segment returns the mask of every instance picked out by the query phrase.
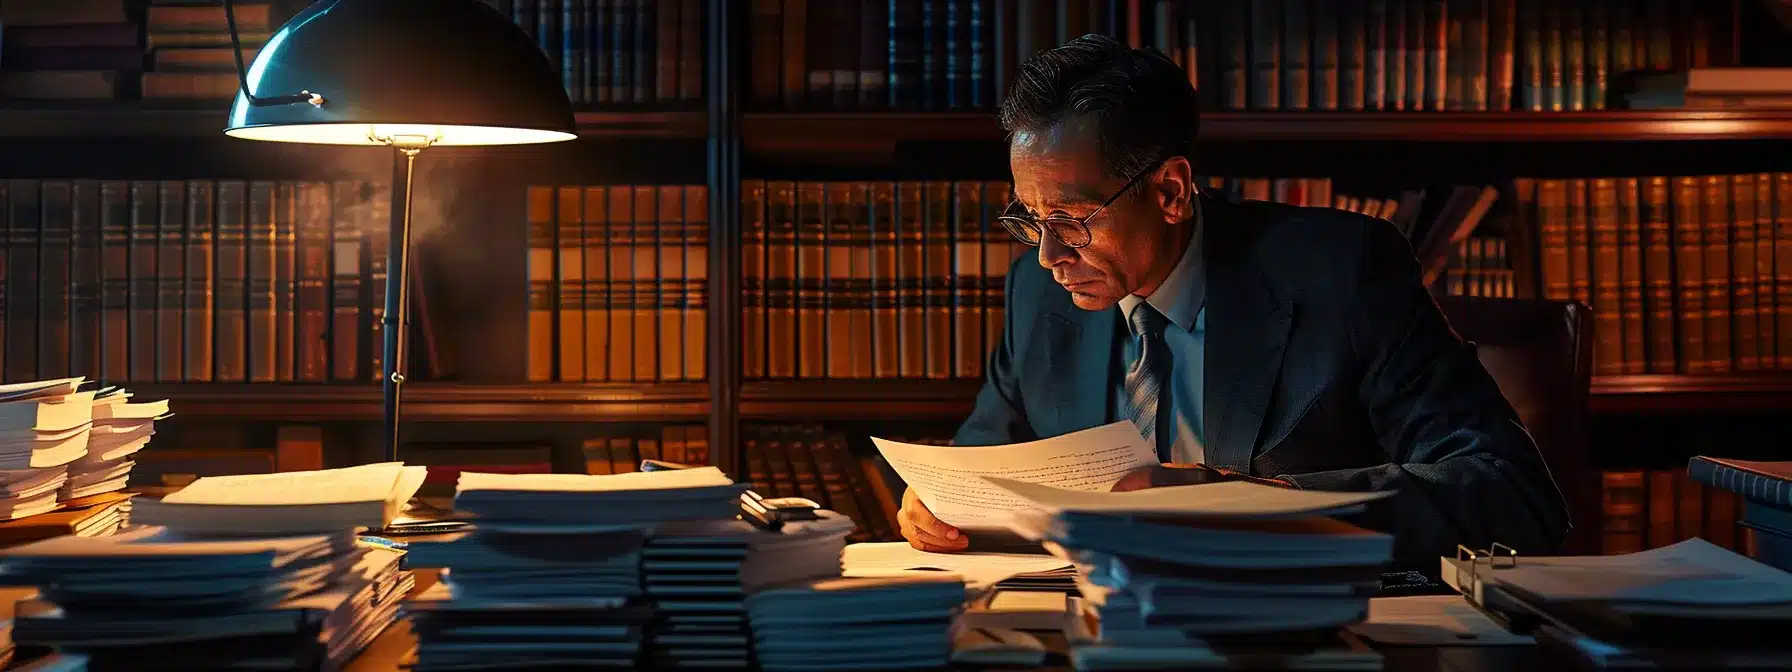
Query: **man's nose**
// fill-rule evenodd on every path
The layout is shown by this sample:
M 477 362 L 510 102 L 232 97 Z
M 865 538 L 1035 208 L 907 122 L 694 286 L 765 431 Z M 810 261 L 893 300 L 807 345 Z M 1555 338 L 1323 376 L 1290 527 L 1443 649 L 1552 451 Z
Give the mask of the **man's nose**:
M 1038 261 L 1042 267 L 1049 268 L 1072 261 L 1076 251 L 1058 240 L 1055 236 L 1046 233 L 1041 236 L 1041 242 L 1039 246 Z

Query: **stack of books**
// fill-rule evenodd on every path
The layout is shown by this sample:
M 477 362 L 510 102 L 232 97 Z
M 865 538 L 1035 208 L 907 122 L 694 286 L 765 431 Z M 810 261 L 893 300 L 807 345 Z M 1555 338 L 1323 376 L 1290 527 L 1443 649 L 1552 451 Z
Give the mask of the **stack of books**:
M 1783 570 L 1792 571 L 1792 486 L 1792 462 L 1767 462 L 1696 456 L 1688 460 L 1687 477 L 1710 487 L 1741 494 L 1744 508 L 1739 523 L 1750 531 L 1754 559 Z
M 648 638 L 648 663 L 666 667 L 746 668 L 751 664 L 752 646 L 743 598 L 767 585 L 840 576 L 840 554 L 855 525 L 851 519 L 834 511 L 816 511 L 817 520 L 788 522 L 771 531 L 739 520 L 669 523 L 658 527 L 645 547 L 643 570 L 647 595 L 656 614 Z
M 239 81 L 223 3 L 198 3 L 185 0 L 152 0 L 146 12 L 145 32 L 152 68 L 142 76 L 142 98 L 155 101 L 227 100 L 236 94 Z M 234 16 L 245 68 L 252 63 L 261 47 L 280 22 L 270 1 L 234 2 Z
M 722 521 L 737 515 L 743 487 L 712 467 L 609 475 L 460 473 L 453 507 L 473 520 L 473 529 L 444 541 L 411 545 L 412 567 L 444 567 L 441 582 L 412 599 L 404 606 L 419 640 L 412 669 L 509 669 L 521 666 L 629 666 L 639 660 L 644 628 L 653 614 L 642 585 L 642 554 L 649 536 L 656 525 L 680 521 Z
M 0 3 L 0 42 L 5 43 L 0 69 L 0 97 L 12 106 L 27 100 L 101 102 L 128 98 L 134 95 L 143 65 L 141 27 L 133 18 L 135 4 L 129 0 L 98 0 L 78 2 L 14 1 Z M 27 337 L 33 329 L 14 322 L 9 340 Z M 15 286 L 14 291 L 37 292 L 36 288 Z M 67 283 L 54 288 L 66 292 Z M 46 339 L 46 363 L 49 346 Z
M 160 502 L 145 501 L 138 514 L 154 523 L 102 538 L 60 537 L 0 551 L 0 575 L 8 584 L 38 586 L 41 598 L 20 607 L 13 632 L 16 643 L 51 647 L 62 653 L 85 656 L 89 669 L 216 669 L 260 666 L 273 669 L 337 669 L 380 634 L 396 617 L 398 597 L 412 590 L 412 578 L 400 566 L 401 553 L 356 542 L 357 529 L 382 527 L 391 520 L 392 500 L 405 501 L 421 482 L 425 469 L 391 463 L 339 470 L 202 478 Z
M 938 572 L 915 572 L 903 575 L 825 579 L 769 588 L 746 598 L 759 668 L 766 670 L 859 669 L 921 669 L 945 667 L 950 660 L 952 622 L 965 603 L 967 590 L 958 575 Z
M 96 394 L 92 407 L 92 422 L 86 454 L 68 465 L 68 477 L 59 494 L 60 499 L 67 500 L 120 490 L 127 486 L 134 461 L 131 457 L 146 446 L 155 432 L 155 421 L 168 417 L 168 402 L 164 400 L 136 403 L 130 401 L 132 393 L 119 388 L 112 388 Z
M 1086 627 L 1073 641 L 1072 658 L 1079 670 L 1136 666 L 1256 664 L 1265 660 L 1353 668 L 1379 668 L 1382 660 L 1374 651 L 1354 650 L 1337 634 L 1342 627 L 1363 620 L 1392 552 L 1392 536 L 1349 525 L 1332 516 L 1355 512 L 1386 493 L 1325 493 L 1233 482 L 1114 493 L 1074 491 L 986 476 L 989 481 L 1037 507 L 1013 517 L 1009 528 L 1076 565 Z

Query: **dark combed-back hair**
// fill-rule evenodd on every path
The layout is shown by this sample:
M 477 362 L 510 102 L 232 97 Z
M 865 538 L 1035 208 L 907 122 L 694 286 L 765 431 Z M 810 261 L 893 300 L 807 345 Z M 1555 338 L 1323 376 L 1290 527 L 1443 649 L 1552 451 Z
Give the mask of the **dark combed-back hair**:
M 999 121 L 1006 132 L 1046 133 L 1056 130 L 1086 130 L 1094 133 L 1105 169 L 1111 176 L 1125 178 L 1173 155 L 1192 159 L 1199 119 L 1194 90 L 1184 70 L 1155 49 L 1132 49 L 1104 35 L 1089 34 L 1032 56 L 1022 63 L 1013 85 L 999 109 Z

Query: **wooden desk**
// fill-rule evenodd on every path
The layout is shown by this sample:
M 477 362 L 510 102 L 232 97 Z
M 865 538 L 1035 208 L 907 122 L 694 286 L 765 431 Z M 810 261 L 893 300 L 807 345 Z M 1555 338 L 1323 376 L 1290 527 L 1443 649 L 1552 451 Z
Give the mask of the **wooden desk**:
M 1386 672 L 1411 672 L 1542 669 L 1547 661 L 1532 647 L 1382 647 L 1385 663 Z M 407 621 L 401 620 L 390 627 L 344 668 L 345 672 L 397 672 L 415 648 L 416 639 Z M 16 601 L 34 596 L 36 590 L 21 588 L 0 588 L 0 617 L 11 619 Z M 435 584 L 439 574 L 434 570 L 416 570 L 415 594 Z M 1070 670 L 1062 656 L 1055 656 L 1055 664 L 1042 670 Z M 15 659 L 12 669 L 27 666 L 36 660 Z M 1053 646 L 1061 652 L 1062 640 Z

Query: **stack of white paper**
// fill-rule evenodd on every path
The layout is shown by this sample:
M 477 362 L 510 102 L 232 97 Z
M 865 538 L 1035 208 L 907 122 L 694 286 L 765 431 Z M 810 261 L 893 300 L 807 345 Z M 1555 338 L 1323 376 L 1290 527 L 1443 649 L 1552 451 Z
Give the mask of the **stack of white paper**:
M 1083 601 L 1100 617 L 1099 640 L 1083 643 L 1074 659 L 1080 667 L 1196 664 L 1215 655 L 1217 641 L 1259 641 L 1268 634 L 1332 631 L 1365 618 L 1369 598 L 1377 589 L 1380 571 L 1392 557 L 1392 536 L 1357 528 L 1331 516 L 1354 511 L 1387 493 L 1333 493 L 1288 489 L 1243 482 L 1161 488 L 1119 493 L 1075 491 L 990 477 L 988 482 L 1030 503 L 1029 509 L 1011 516 L 1010 528 L 1077 565 Z M 1380 665 L 1367 656 L 1359 663 Z
M 159 500 L 138 501 L 132 509 L 133 523 L 163 526 L 188 535 L 238 537 L 326 533 L 362 527 L 379 529 L 392 521 L 421 486 L 426 476 L 426 467 L 387 462 L 346 468 L 310 471 L 204 477 Z
M 56 507 L 58 490 L 67 482 L 69 470 L 67 465 L 85 456 L 90 438 L 95 393 L 77 391 L 84 379 L 77 377 L 52 380 L 0 385 L 0 520 L 10 520 L 48 512 Z
M 713 468 L 593 476 L 562 474 L 511 475 L 462 472 L 458 482 L 454 508 L 472 518 L 475 530 L 442 542 L 411 545 L 412 567 L 445 567 L 442 584 L 405 605 L 419 640 L 414 669 L 510 669 L 523 666 L 634 665 L 652 609 L 642 586 L 642 551 L 655 525 L 671 521 L 727 520 L 738 513 L 738 498 L 744 489 Z
M 155 432 L 155 421 L 169 417 L 167 401 L 131 402 L 132 394 L 122 389 L 114 388 L 97 393 L 92 405 L 92 425 L 85 454 L 68 465 L 68 480 L 61 489 L 58 499 L 67 500 L 123 489 L 128 483 L 131 469 L 134 465 L 133 455 L 146 446 Z
M 917 572 L 902 576 L 826 579 L 767 589 L 746 598 L 760 669 L 769 670 L 857 669 L 920 669 L 945 667 L 951 652 L 950 624 L 967 599 L 964 584 L 954 574 Z
M 840 552 L 854 525 L 848 517 L 831 511 L 819 511 L 820 520 L 789 522 L 776 531 L 767 531 L 740 520 L 694 521 L 659 525 L 645 548 L 643 567 L 646 591 L 656 614 L 647 638 L 649 662 L 662 667 L 746 668 L 750 663 L 752 651 L 743 598 L 764 586 L 840 575 Z
M 399 570 L 399 552 L 358 546 L 352 533 L 241 540 L 194 540 L 157 527 L 147 527 L 100 538 L 62 537 L 0 551 L 0 575 L 10 584 L 38 586 L 40 598 L 20 605 L 13 633 L 18 643 L 52 647 L 61 652 L 86 656 L 90 669 L 139 669 L 152 665 L 159 669 L 215 669 L 259 667 L 270 669 L 338 669 L 393 621 L 398 596 L 410 589 L 409 573 Z

